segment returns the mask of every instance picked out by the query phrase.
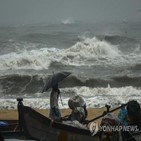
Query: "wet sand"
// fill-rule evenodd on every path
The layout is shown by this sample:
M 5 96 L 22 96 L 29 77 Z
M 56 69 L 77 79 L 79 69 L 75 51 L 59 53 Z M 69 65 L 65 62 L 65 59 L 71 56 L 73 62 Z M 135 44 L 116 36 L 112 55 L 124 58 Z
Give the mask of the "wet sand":
M 17 110 L 0 110 L 0 120 L 10 120 L 8 119 L 17 120 L 18 118 L 18 114 Z M 94 118 L 103 114 L 103 110 L 104 111 L 107 109 L 105 108 L 89 108 L 87 109 L 88 111 L 88 115 L 87 119 L 90 120 Z M 45 116 L 49 117 L 48 116 L 49 114 L 49 109 L 42 109 L 38 110 L 40 109 L 34 109 L 39 112 Z M 61 109 L 61 112 L 62 116 L 69 115 L 71 112 L 71 110 L 69 109 Z M 117 116 L 118 112 L 118 110 L 114 112 L 115 116 Z

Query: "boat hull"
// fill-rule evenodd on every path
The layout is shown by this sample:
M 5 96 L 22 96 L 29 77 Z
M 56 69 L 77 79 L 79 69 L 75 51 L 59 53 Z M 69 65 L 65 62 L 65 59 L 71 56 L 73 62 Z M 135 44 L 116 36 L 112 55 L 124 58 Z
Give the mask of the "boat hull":
M 27 137 L 31 139 L 47 141 L 87 141 L 85 140 L 94 141 L 100 141 L 99 135 L 97 133 L 95 136 L 91 136 L 89 129 L 81 129 L 71 126 L 67 125 L 57 122 L 53 122 L 48 118 L 37 112 L 29 107 L 23 106 L 22 105 L 20 112 L 19 112 L 20 114 L 22 126 Z

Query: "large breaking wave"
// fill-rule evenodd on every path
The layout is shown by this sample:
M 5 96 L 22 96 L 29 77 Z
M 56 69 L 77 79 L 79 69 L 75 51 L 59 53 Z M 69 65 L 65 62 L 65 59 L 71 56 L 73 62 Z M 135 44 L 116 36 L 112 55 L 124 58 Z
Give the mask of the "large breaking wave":
M 89 65 L 94 64 L 93 60 L 99 61 L 101 61 L 96 59 L 106 58 L 109 59 L 114 58 L 120 56 L 120 52 L 117 47 L 117 46 L 112 45 L 109 43 L 105 41 L 100 41 L 95 37 L 93 38 L 87 38 L 84 40 L 80 42 L 78 42 L 74 45 L 71 47 L 67 49 L 47 48 L 38 49 L 29 51 L 25 50 L 19 53 L 15 52 L 3 55 L 0 56 L 0 68 L 1 70 L 12 69 L 36 69 L 34 70 L 43 69 L 48 69 L 51 63 L 55 62 L 61 63 L 66 65 L 70 65 L 79 66 L 88 64 L 89 61 Z
M 30 50 L 24 50 L 21 52 L 15 52 L 7 54 L 1 55 L 0 58 L 0 70 L 15 69 L 32 69 L 37 70 L 48 69 L 55 61 L 59 64 L 70 66 L 82 66 L 103 65 L 110 65 L 110 66 L 114 65 L 118 66 L 127 65 L 137 64 L 141 60 L 140 51 L 140 47 L 134 49 L 134 51 L 129 54 L 125 54 L 120 49 L 119 51 L 118 45 L 113 45 L 108 42 L 104 40 L 100 40 L 95 37 L 91 38 L 87 38 L 83 40 L 78 42 L 74 45 L 69 48 L 65 49 L 49 48 L 45 48 Z

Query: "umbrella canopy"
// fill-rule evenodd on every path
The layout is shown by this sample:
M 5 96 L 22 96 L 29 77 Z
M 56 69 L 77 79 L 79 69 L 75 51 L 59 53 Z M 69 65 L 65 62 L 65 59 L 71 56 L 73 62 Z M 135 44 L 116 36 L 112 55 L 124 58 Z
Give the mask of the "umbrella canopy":
M 57 84 L 71 74 L 70 72 L 58 72 L 60 73 L 53 74 L 52 78 L 50 79 L 49 80 L 45 85 L 43 88 L 42 93 L 46 91 L 50 88 Z

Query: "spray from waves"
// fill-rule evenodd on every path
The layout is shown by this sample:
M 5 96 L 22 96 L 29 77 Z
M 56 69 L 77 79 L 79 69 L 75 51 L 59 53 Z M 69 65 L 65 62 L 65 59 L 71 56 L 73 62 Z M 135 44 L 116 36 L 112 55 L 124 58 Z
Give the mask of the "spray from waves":
M 100 40 L 95 37 L 91 38 L 83 38 L 83 40 L 78 42 L 74 45 L 67 49 L 63 50 L 57 54 L 63 57 L 60 59 L 61 63 L 65 65 L 76 66 L 90 66 L 100 64 L 104 62 L 105 64 L 105 65 L 110 63 L 114 60 L 120 57 L 121 56 L 121 52 L 119 51 L 117 46 L 111 44 L 103 40 Z
M 109 43 L 104 40 L 100 40 L 95 37 L 91 38 L 87 38 L 79 42 L 67 49 L 48 48 L 44 48 L 35 50 L 28 51 L 24 50 L 23 52 L 19 53 L 15 52 L 3 55 L 0 56 L 0 70 L 13 69 L 33 69 L 38 70 L 47 69 L 55 62 L 58 64 L 65 66 L 87 66 L 100 65 L 104 65 L 108 66 L 113 65 L 117 66 L 118 64 L 121 65 L 127 64 L 127 65 L 139 62 L 141 60 L 141 56 L 135 52 L 131 54 L 125 55 L 118 49 L 118 46 L 113 45 Z
M 71 54 L 79 55 L 80 56 L 84 56 L 85 58 L 92 57 L 97 57 L 95 56 L 101 57 L 105 56 L 114 57 L 119 56 L 120 52 L 117 47 L 117 46 L 112 45 L 109 43 L 103 40 L 102 41 L 97 39 L 96 37 L 92 38 L 87 38 L 81 42 L 78 42 L 73 46 L 66 51 L 69 52 Z
M 94 64 L 93 59 L 97 58 L 101 58 L 105 57 L 109 58 L 119 56 L 119 51 L 117 47 L 110 44 L 105 41 L 101 41 L 94 37 L 95 38 L 87 38 L 84 40 L 80 42 L 78 42 L 73 46 L 67 49 L 62 49 L 62 50 L 55 48 L 50 48 L 52 49 L 47 48 L 43 48 L 41 49 L 28 51 L 24 50 L 23 52 L 19 53 L 17 53 L 15 52 L 3 55 L 0 56 L 0 66 L 1 70 L 10 69 L 36 69 L 34 70 L 43 69 L 47 69 L 50 65 L 51 63 L 56 62 L 61 63 L 65 65 L 72 65 L 77 66 L 86 65 L 90 63 Z M 91 62 L 87 62 L 87 60 L 92 60 Z
M 67 25 L 74 24 L 75 22 L 73 18 L 68 18 L 66 19 L 61 21 L 61 23 Z
M 93 108 L 96 107 L 103 107 L 106 105 L 104 104 L 109 104 L 114 107 L 120 106 L 123 103 L 125 103 L 131 100 L 137 100 L 140 104 L 141 102 L 140 96 L 141 90 L 131 86 L 129 87 L 112 88 L 111 89 L 109 85 L 107 88 L 97 88 L 81 87 L 65 88 L 61 89 L 61 92 L 63 101 L 63 105 L 62 106 L 60 99 L 59 102 L 59 107 L 62 108 L 68 108 L 68 99 L 73 96 L 75 95 L 79 95 L 83 97 L 85 99 L 87 107 Z M 34 97 L 24 98 L 24 104 L 29 106 L 33 108 L 44 109 L 46 109 L 50 107 L 49 104 L 49 93 L 51 92 L 49 92 L 45 94 L 47 96 L 41 97 L 39 96 L 41 95 L 40 93 L 36 93 L 36 97 L 34 94 Z M 5 99 L 0 99 L 0 109 L 16 109 L 17 107 L 17 103 L 16 98 L 18 98 L 19 97 L 15 97 L 15 99 L 3 98 Z M 35 97 L 37 98 L 34 98 Z
M 49 49 L 47 48 L 48 49 L 43 48 L 45 49 L 36 50 L 26 51 L 26 50 L 21 53 L 15 53 L 15 52 L 4 55 L 1 55 L 0 58 L 0 66 L 1 70 L 10 69 L 36 69 L 34 70 L 43 69 L 47 69 L 52 61 L 55 61 L 55 58 L 52 58 L 56 55 L 54 55 L 57 50 L 56 48 Z

